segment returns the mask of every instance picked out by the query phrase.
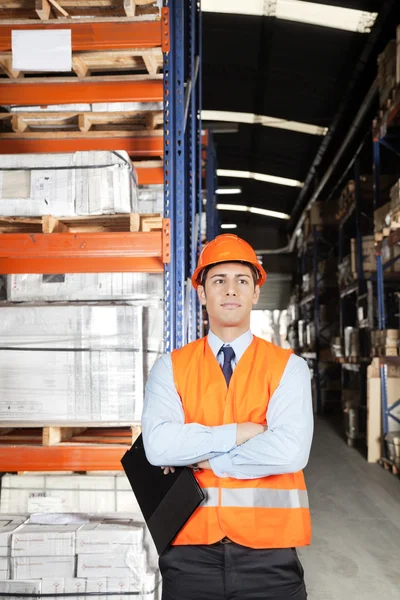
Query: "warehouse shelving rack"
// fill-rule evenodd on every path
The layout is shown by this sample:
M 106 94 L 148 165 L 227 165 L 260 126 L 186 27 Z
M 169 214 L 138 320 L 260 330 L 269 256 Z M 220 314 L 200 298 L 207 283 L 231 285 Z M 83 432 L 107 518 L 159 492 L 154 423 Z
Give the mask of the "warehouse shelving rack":
M 126 149 L 133 159 L 163 157 L 163 164 L 141 162 L 137 163 L 140 184 L 164 182 L 164 216 L 162 232 L 61 234 L 8 234 L 0 237 L 0 272 L 4 274 L 14 273 L 107 272 L 129 271 L 164 272 L 164 347 L 167 352 L 180 347 L 188 341 L 196 338 L 200 331 L 200 313 L 195 294 L 187 291 L 187 279 L 199 253 L 201 241 L 200 230 L 202 204 L 201 133 L 201 19 L 200 4 L 193 0 L 164 0 L 161 20 L 150 21 L 122 19 L 81 22 L 66 21 L 72 32 L 72 47 L 78 49 L 132 48 L 133 44 L 141 48 L 160 47 L 164 54 L 163 75 L 150 77 L 81 79 L 51 82 L 38 79 L 31 82 L 10 80 L 0 83 L 0 96 L 2 104 L 33 104 L 61 104 L 79 102 L 164 101 L 163 136 L 116 138 L 99 137 L 89 141 L 80 139 L 56 140 L 1 140 L 2 153 L 33 152 L 62 152 L 99 149 Z M 1 445 L 0 471 L 87 470 L 117 470 L 126 447 L 119 445 L 75 444 L 72 436 L 71 442 L 50 446 L 27 446 Z M 11 26 L 0 22 L 0 51 L 9 51 L 11 47 Z M 29 22 L 28 28 L 66 28 L 66 22 Z
M 363 209 L 363 199 L 361 191 L 361 160 L 360 156 L 365 146 L 364 139 L 341 179 L 341 183 L 350 178 L 354 177 L 354 199 L 339 221 L 338 250 L 338 265 L 340 265 L 345 257 L 345 250 L 348 227 L 351 231 L 351 235 L 356 241 L 356 281 L 343 289 L 339 289 L 339 311 L 340 337 L 344 346 L 344 331 L 346 326 L 350 324 L 348 317 L 349 302 L 352 308 L 352 325 L 357 324 L 358 310 L 362 309 L 364 315 L 364 308 L 371 303 L 366 283 L 372 279 L 366 278 L 363 266 L 362 241 L 363 233 L 362 223 Z M 357 358 L 346 358 L 340 359 L 342 390 L 350 390 L 358 387 L 360 394 L 359 404 L 352 396 L 351 405 L 343 407 L 348 415 L 348 427 L 345 432 L 348 445 L 353 446 L 356 441 L 365 437 L 367 398 L 367 367 L 372 359 L 362 354 L 361 349 Z M 373 323 L 368 323 L 368 327 L 373 327 Z M 371 216 L 371 229 L 373 229 Z
M 383 146 L 400 157 L 400 138 L 395 126 L 398 122 L 398 117 L 400 110 L 400 99 L 399 90 L 395 93 L 393 104 L 376 125 L 374 132 L 373 147 L 374 197 L 374 207 L 378 209 L 381 204 L 380 190 L 381 168 L 381 147 Z M 400 425 L 400 420 L 393 412 L 400 404 L 400 398 L 391 405 L 388 404 L 387 380 L 388 376 L 387 372 L 388 358 L 380 357 L 381 402 L 382 406 L 382 460 L 387 461 L 387 449 L 384 442 L 389 430 L 390 419 Z M 382 241 L 376 245 L 376 273 L 378 329 L 383 330 L 387 328 L 387 313 L 385 309 L 385 271 L 400 259 L 400 255 L 384 263 L 382 259 Z M 389 236 L 389 246 L 400 246 L 400 236 L 397 231 L 392 231 Z M 400 357 L 390 357 L 389 362 L 400 365 Z M 400 286 L 400 272 L 397 280 Z
M 318 267 L 319 261 L 325 259 L 332 257 L 335 248 L 331 241 L 325 236 L 318 226 L 313 225 L 310 243 L 306 242 L 301 251 L 299 257 L 299 272 L 301 276 L 312 269 L 313 277 L 313 292 L 305 295 L 300 300 L 299 304 L 301 314 L 305 311 L 307 306 L 311 306 L 315 329 L 315 345 L 313 350 L 309 352 L 302 352 L 301 356 L 310 362 L 314 376 L 315 386 L 316 413 L 321 414 L 323 409 L 322 404 L 321 375 L 320 363 L 329 363 L 333 362 L 330 357 L 321 354 L 321 346 L 324 341 L 329 341 L 326 337 L 326 332 L 327 326 L 321 327 L 320 320 L 320 311 L 321 299 L 324 293 L 323 285 L 325 276 L 319 276 Z

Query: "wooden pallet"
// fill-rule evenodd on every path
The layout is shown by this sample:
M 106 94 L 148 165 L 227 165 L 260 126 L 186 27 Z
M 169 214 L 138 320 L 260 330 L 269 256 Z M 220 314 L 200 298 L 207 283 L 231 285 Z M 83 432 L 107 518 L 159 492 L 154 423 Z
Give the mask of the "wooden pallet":
M 50 132 L 73 131 L 88 133 L 92 133 L 96 131 L 148 131 L 161 130 L 163 126 L 163 111 L 104 112 L 45 112 L 30 112 L 0 113 L 0 132 L 13 132 L 19 134 L 25 134 Z
M 43 20 L 77 17 L 104 17 L 108 18 L 119 17 L 131 17 L 147 15 L 159 15 L 160 12 L 155 0 L 1 0 L 0 7 L 0 20 L 18 19 Z
M 394 475 L 398 477 L 400 477 L 400 471 L 399 469 L 394 462 L 386 458 L 380 458 L 379 463 L 385 470 L 389 471 Z
M 65 217 L 54 217 L 49 215 L 41 217 L 0 217 L 0 234 L 21 233 L 44 233 L 48 234 L 55 233 L 88 233 L 111 232 L 139 232 L 162 231 L 162 215 L 156 214 L 144 214 L 132 213 L 130 214 L 102 215 L 90 216 Z
M 29 425 L 18 424 L 14 427 L 0 428 L 0 447 L 6 445 L 23 445 L 46 446 L 55 446 L 63 443 L 80 444 L 131 445 L 141 433 L 141 426 L 116 426 L 113 424 L 110 426 L 105 425 L 97 426 L 90 425 L 80 426 L 49 426 L 37 427 Z
M 155 75 L 161 71 L 163 66 L 163 56 L 161 48 L 157 48 L 139 49 L 135 48 L 131 50 L 120 50 L 92 52 L 73 52 L 72 59 L 72 71 L 80 78 L 89 77 L 98 73 L 105 73 L 110 72 L 114 74 L 121 71 L 127 74 L 138 73 L 147 73 L 151 75 Z M 24 72 L 19 70 L 13 69 L 12 60 L 12 54 L 7 52 L 2 52 L 0 55 L 0 72 L 2 72 L 10 78 L 15 79 L 24 77 Z M 29 76 L 33 73 L 29 71 Z

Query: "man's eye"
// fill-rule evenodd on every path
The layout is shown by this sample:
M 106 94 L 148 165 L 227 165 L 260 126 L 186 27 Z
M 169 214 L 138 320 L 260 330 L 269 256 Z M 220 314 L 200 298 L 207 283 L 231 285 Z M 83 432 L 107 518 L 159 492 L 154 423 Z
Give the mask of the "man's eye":
M 241 279 L 239 281 L 240 283 L 244 283 L 246 284 L 249 282 L 247 280 Z
M 219 279 L 215 280 L 215 283 L 224 283 L 224 280 L 222 279 Z

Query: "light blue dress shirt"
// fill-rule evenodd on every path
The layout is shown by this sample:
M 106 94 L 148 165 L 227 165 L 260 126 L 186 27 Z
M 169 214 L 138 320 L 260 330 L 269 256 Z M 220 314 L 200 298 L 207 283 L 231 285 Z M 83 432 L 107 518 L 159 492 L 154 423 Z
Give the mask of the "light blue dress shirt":
M 255 437 L 240 446 L 236 446 L 237 424 L 232 424 L 210 427 L 196 423 L 185 424 L 183 406 L 174 382 L 171 354 L 165 354 L 157 360 L 151 371 L 146 385 L 142 423 L 144 443 L 148 460 L 155 466 L 185 466 L 208 459 L 215 474 L 220 477 L 230 477 L 240 479 L 249 479 L 296 472 L 304 468 L 308 462 L 313 432 L 313 416 L 310 373 L 306 361 L 295 355 L 290 356 L 278 387 L 270 399 L 266 413 L 268 428 L 266 432 Z M 221 367 L 223 363 L 222 345 L 230 345 L 236 353 L 231 363 L 233 370 L 254 338 L 250 330 L 229 344 L 226 344 L 210 331 L 208 335 L 208 342 Z

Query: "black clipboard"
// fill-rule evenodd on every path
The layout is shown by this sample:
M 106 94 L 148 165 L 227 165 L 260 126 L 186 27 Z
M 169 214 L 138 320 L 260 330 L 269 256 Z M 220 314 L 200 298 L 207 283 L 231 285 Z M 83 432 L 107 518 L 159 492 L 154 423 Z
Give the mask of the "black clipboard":
M 199 485 L 191 469 L 187 467 L 179 467 L 175 469 L 175 473 L 164 474 L 161 468 L 153 466 L 148 462 L 145 453 L 142 436 L 140 435 L 130 449 L 126 452 L 121 461 L 122 465 L 142 512 L 159 554 L 167 548 L 205 497 L 203 491 Z

